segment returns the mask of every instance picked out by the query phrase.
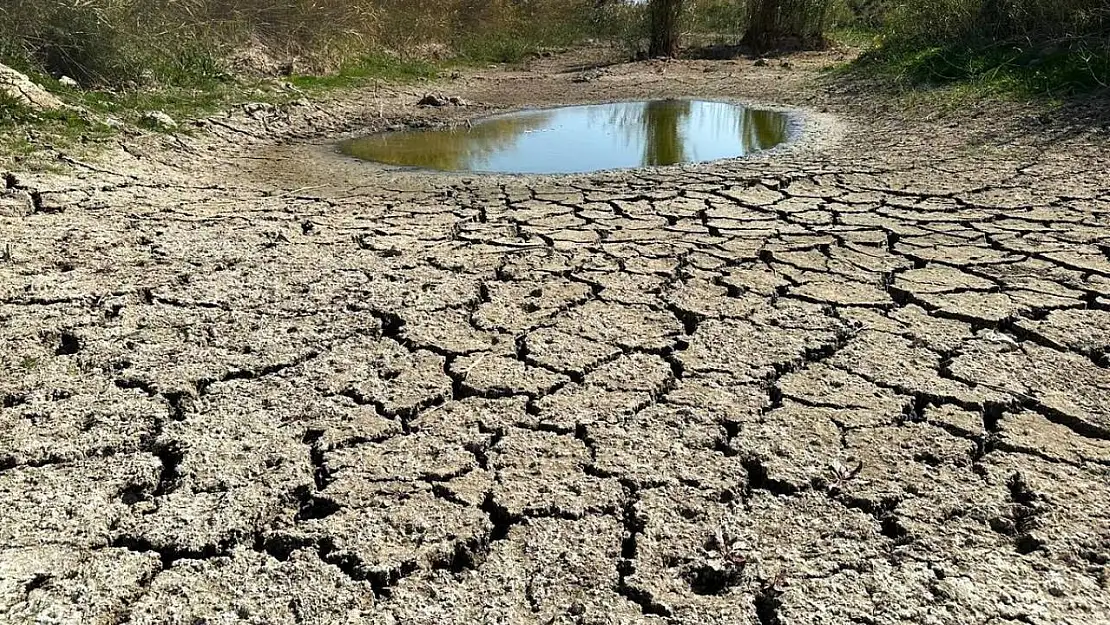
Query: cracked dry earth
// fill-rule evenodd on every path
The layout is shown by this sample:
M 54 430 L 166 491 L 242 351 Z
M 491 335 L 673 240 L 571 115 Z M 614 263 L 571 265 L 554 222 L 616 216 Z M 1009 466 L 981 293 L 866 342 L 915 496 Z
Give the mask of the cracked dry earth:
M 0 621 L 15 623 L 437 624 L 441 623 L 1091 625 L 1110 623 L 1110 172 L 1105 134 L 1022 129 L 1020 122 L 972 114 L 937 122 L 885 112 L 862 97 L 813 86 L 804 57 L 793 70 L 741 62 L 617 65 L 584 84 L 559 67 L 464 78 L 453 88 L 490 108 L 664 94 L 753 96 L 801 107 L 809 129 L 794 147 L 754 158 L 696 166 L 558 178 L 432 175 L 376 169 L 332 156 L 326 139 L 360 127 L 465 114 L 417 110 L 412 94 L 382 90 L 362 100 L 278 110 L 257 107 L 212 120 L 194 136 L 131 141 L 94 165 L 59 154 L 65 174 L 9 173 L 0 211 L 5 258 L 0 286 Z

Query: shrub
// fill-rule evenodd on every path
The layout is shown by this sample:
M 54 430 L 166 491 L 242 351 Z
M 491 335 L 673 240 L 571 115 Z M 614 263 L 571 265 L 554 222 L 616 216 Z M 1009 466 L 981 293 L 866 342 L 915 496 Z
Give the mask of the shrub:
M 317 71 L 329 69 L 387 50 L 401 57 L 417 56 L 439 44 L 478 61 L 517 61 L 539 47 L 572 43 L 599 31 L 601 11 L 594 0 L 20 0 L 4 0 L 0 5 L 0 60 L 56 76 L 67 75 L 85 84 L 113 87 L 132 86 L 155 79 L 176 84 L 197 84 L 221 79 L 224 73 L 219 61 L 239 46 L 260 45 L 277 57 L 298 59 Z
M 900 4 L 889 14 L 881 46 L 867 54 L 863 60 L 863 67 L 883 67 L 894 70 L 899 78 L 918 83 L 940 83 L 956 81 L 978 81 L 1000 90 L 1065 95 L 1110 85 L 1110 4 L 1103 0 L 912 0 Z
M 743 40 L 745 45 L 756 50 L 767 50 L 781 47 L 792 48 L 817 48 L 825 46 L 824 36 L 833 2 L 829 0 L 752 0 L 747 32 Z

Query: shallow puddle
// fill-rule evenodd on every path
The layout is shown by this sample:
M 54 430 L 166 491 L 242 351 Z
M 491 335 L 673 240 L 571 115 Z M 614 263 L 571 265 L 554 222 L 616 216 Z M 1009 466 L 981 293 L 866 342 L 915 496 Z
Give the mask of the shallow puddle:
M 788 138 L 788 117 L 780 112 L 751 109 L 741 105 L 712 101 L 656 100 L 523 111 L 486 118 L 470 125 L 438 130 L 412 130 L 371 135 L 341 143 L 339 151 L 350 156 L 389 165 L 451 171 L 545 174 L 574 173 L 709 161 L 742 156 L 783 143 Z

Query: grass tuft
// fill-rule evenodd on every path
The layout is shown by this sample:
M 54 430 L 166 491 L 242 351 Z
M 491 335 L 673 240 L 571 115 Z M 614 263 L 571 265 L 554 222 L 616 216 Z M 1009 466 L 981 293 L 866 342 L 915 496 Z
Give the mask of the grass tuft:
M 320 75 L 294 75 L 289 77 L 289 82 L 296 87 L 305 90 L 324 90 L 356 87 L 372 81 L 405 82 L 412 82 L 423 79 L 433 79 L 439 76 L 440 68 L 437 64 L 417 59 L 403 59 L 383 54 L 372 54 L 348 61 L 331 73 Z
M 995 42 L 964 42 L 933 46 L 909 47 L 892 50 L 877 48 L 864 55 L 858 62 L 857 71 L 862 74 L 888 78 L 896 84 L 929 88 L 961 84 L 985 95 L 1061 98 L 1086 93 L 1110 86 L 1110 46 L 1097 42 L 1080 39 L 1049 44 L 1035 44 L 1025 41 Z
M 886 15 L 879 42 L 861 57 L 849 73 L 863 78 L 878 77 L 902 87 L 922 88 L 953 87 L 980 95 L 1049 98 L 1065 98 L 1110 88 L 1110 4 L 1104 0 L 909 0 L 894 5 Z

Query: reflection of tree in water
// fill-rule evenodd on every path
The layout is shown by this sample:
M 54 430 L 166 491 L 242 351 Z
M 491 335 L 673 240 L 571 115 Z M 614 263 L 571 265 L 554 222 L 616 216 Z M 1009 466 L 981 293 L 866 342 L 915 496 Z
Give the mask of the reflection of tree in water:
M 697 150 L 697 145 L 687 145 L 687 141 L 706 140 L 728 142 L 734 138 L 740 143 L 741 155 L 768 148 L 784 141 L 787 129 L 787 118 L 778 112 L 753 110 L 741 106 L 715 102 L 696 102 L 685 100 L 660 100 L 619 106 L 610 110 L 609 123 L 622 129 L 630 145 L 642 140 L 644 145 L 642 164 L 646 166 L 671 165 L 690 161 L 693 157 L 687 150 Z
M 492 166 L 560 168 L 581 160 L 597 167 L 668 165 L 725 156 L 738 156 L 776 145 L 786 137 L 787 118 L 779 113 L 753 110 L 729 103 L 680 100 L 656 100 L 527 112 L 489 119 L 469 127 L 442 130 L 398 132 L 372 136 L 348 142 L 342 148 L 348 155 L 388 164 L 447 170 L 482 170 Z M 518 145 L 520 138 L 531 131 L 548 131 L 542 136 Z M 527 153 L 518 149 L 527 146 Z
M 741 135 L 745 152 L 749 152 L 768 148 L 778 144 L 785 140 L 787 132 L 787 117 L 781 113 L 748 109 L 746 108 L 743 115 Z
M 740 156 L 775 146 L 785 139 L 787 128 L 787 117 L 775 111 L 755 110 L 743 106 L 716 102 L 702 103 L 692 122 L 704 127 L 699 129 L 699 135 L 704 137 L 707 133 L 717 140 L 728 140 L 734 136 L 740 143 Z
M 446 130 L 404 131 L 370 136 L 350 141 L 342 146 L 342 152 L 358 158 L 387 164 L 445 170 L 462 170 L 475 168 L 490 155 L 496 152 L 507 149 L 524 133 L 544 126 L 552 115 L 546 111 L 538 111 L 527 114 L 489 119 L 469 127 L 460 127 Z
M 645 143 L 643 163 L 647 165 L 669 165 L 685 162 L 685 153 L 681 128 L 691 112 L 691 102 L 679 100 L 649 101 L 644 107 L 641 123 L 643 130 Z
M 665 165 L 678 163 L 683 161 L 685 154 L 681 129 L 691 111 L 691 102 L 682 100 L 657 100 L 648 102 L 623 103 L 605 106 L 598 109 L 607 113 L 607 123 L 603 123 L 601 131 L 619 129 L 626 139 L 626 147 L 630 147 L 642 141 L 645 148 L 641 165 Z

